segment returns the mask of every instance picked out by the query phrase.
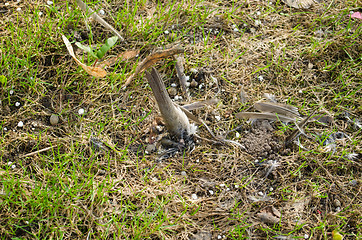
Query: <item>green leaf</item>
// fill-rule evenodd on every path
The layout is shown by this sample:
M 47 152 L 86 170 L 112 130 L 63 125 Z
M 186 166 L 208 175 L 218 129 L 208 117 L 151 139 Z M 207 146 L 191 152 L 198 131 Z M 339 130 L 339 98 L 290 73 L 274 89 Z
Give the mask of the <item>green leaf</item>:
M 98 58 L 97 56 L 89 46 L 87 46 L 83 45 L 79 42 L 74 43 L 81 49 L 88 53 L 90 53 L 94 58 Z
M 0 83 L 5 87 L 7 84 L 7 80 L 6 76 L 2 75 L 0 75 Z
M 108 50 L 114 46 L 118 39 L 118 36 L 114 36 L 112 37 L 107 39 L 105 44 L 97 51 L 97 54 L 96 54 L 99 59 L 103 57 Z

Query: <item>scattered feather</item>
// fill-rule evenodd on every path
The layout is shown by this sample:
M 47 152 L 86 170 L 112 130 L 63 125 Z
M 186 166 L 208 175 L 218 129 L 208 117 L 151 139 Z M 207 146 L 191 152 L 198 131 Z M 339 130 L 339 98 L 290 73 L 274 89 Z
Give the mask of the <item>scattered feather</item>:
M 189 99 L 190 98 L 189 94 L 187 90 L 187 81 L 186 76 L 184 73 L 184 58 L 181 56 L 173 56 L 173 57 L 175 61 L 175 66 L 177 75 L 179 79 L 181 88 L 183 91 L 187 99 Z
M 63 40 L 66 46 L 69 53 L 79 66 L 80 66 L 89 74 L 95 77 L 100 78 L 105 77 L 107 74 L 107 72 L 103 69 L 99 67 L 96 67 L 88 66 L 82 63 L 81 61 L 77 59 L 74 53 L 73 48 L 71 44 L 67 38 L 63 35 L 62 36 Z
M 270 113 L 264 113 L 246 112 L 241 112 L 236 114 L 236 117 L 242 119 L 247 119 L 251 120 L 264 119 L 275 121 L 277 121 L 279 120 L 283 122 L 292 122 L 296 121 L 296 118 L 294 118 L 286 116 L 280 114 Z
M 257 215 L 260 219 L 263 222 L 269 224 L 278 224 L 280 222 L 280 218 L 277 217 L 270 213 L 266 212 L 260 212 L 262 213 L 258 213 Z
M 277 103 L 277 100 L 275 95 L 267 93 L 264 93 L 264 97 L 268 100 L 272 102 Z
M 216 98 L 211 99 L 198 102 L 193 103 L 191 104 L 185 105 L 182 107 L 189 111 L 205 107 L 205 106 L 217 104 L 220 101 Z
M 285 4 L 286 4 L 291 7 L 299 9 L 299 8 L 303 8 L 306 9 L 310 7 L 314 2 L 317 2 L 314 0 L 283 0 Z
M 254 108 L 262 112 L 276 113 L 291 117 L 298 117 L 299 115 L 298 109 L 297 107 L 285 104 L 270 102 L 257 102 L 254 104 Z
M 95 12 L 90 8 L 89 9 L 88 5 L 81 0 L 76 0 L 77 3 L 80 8 L 87 14 L 88 14 L 102 25 L 115 33 L 121 41 L 124 41 L 124 39 L 118 31 L 113 27 L 109 24 L 101 17 Z

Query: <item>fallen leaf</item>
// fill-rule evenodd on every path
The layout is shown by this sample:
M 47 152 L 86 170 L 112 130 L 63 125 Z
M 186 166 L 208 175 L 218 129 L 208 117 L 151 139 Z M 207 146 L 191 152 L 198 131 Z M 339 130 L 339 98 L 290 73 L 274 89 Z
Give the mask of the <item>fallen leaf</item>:
M 178 54 L 183 53 L 184 51 L 182 48 L 177 47 L 173 48 L 155 52 L 146 57 L 142 62 L 138 64 L 135 71 L 132 75 L 128 77 L 124 85 L 123 84 L 123 88 L 125 88 L 129 85 L 132 80 L 136 75 L 150 67 L 161 59 L 164 58 Z
M 130 51 L 126 51 L 119 54 L 115 57 L 110 58 L 98 64 L 97 66 L 102 68 L 107 67 L 114 65 L 117 61 L 125 61 L 135 57 L 139 54 L 139 50 L 128 50 Z
M 71 44 L 67 38 L 63 35 L 62 36 L 63 40 L 65 44 L 70 55 L 71 55 L 78 65 L 79 65 L 89 74 L 95 77 L 100 78 L 104 77 L 108 74 L 107 73 L 104 69 L 97 67 L 88 66 L 84 64 L 79 60 L 76 57 L 74 53 L 73 48 Z
M 355 12 L 349 16 L 352 18 L 362 19 L 362 14 L 359 12 Z
M 295 8 L 302 8 L 306 9 L 310 7 L 315 1 L 316 0 L 283 0 L 285 4 L 286 3 L 289 6 Z

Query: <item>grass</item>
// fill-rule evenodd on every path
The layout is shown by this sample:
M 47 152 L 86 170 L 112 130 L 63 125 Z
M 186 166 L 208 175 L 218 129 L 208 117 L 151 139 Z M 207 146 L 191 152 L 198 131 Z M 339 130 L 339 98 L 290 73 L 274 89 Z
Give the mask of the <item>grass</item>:
M 56 1 L 51 6 L 41 1 L 7 1 L 10 5 L 0 4 L 0 239 L 276 239 L 331 239 L 331 232 L 336 229 L 348 239 L 361 239 L 361 131 L 343 117 L 344 112 L 349 112 L 352 119 L 361 119 L 362 59 L 362 21 L 348 17 L 349 12 L 361 10 L 358 1 L 325 1 L 306 10 L 289 8 L 281 1 L 178 1 L 128 1 L 124 3 L 109 0 L 86 2 L 96 11 L 103 9 L 107 14 L 103 17 L 120 32 L 127 42 L 119 43 L 107 53 L 105 59 L 128 50 L 140 49 L 140 56 L 107 68 L 108 77 L 94 79 L 80 68 L 69 55 L 60 35 L 65 34 L 73 44 L 79 35 L 84 44 L 99 45 L 113 34 L 94 21 L 89 21 L 73 1 Z M 192 102 L 217 97 L 221 103 L 195 112 L 216 134 L 226 134 L 229 139 L 242 142 L 250 133 L 251 125 L 234 117 L 238 111 L 250 111 L 254 102 L 262 99 L 264 93 L 274 94 L 278 100 L 298 107 L 300 113 L 307 115 L 317 108 L 319 114 L 334 116 L 334 121 L 329 125 L 309 123 L 304 131 L 311 138 L 301 138 L 301 143 L 306 149 L 295 147 L 275 152 L 261 159 L 255 154 L 227 145 L 216 145 L 199 139 L 194 150 L 158 162 L 156 153 L 145 154 L 159 114 L 149 87 L 140 73 L 126 90 L 121 86 L 141 60 L 157 49 L 171 47 L 180 44 L 185 50 L 185 74 L 194 78 L 205 87 L 190 88 Z M 169 59 L 156 64 L 167 86 L 178 82 L 173 61 Z M 336 152 L 326 152 L 323 142 L 330 134 L 344 131 L 350 138 L 336 142 Z M 273 135 L 281 142 L 292 131 L 293 126 L 275 123 Z M 258 217 L 261 212 L 272 213 L 272 206 L 281 213 L 280 222 L 271 224 Z M 75 48 L 77 57 L 89 66 L 96 60 Z M 268 160 L 277 160 L 279 165 L 265 178 L 269 169 Z M 212 137 L 201 125 L 197 135 L 208 139 Z M 51 114 L 59 115 L 59 124 L 52 126 L 49 121 Z M 240 91 L 248 93 L 247 103 L 241 100 Z M 86 110 L 84 115 L 77 114 L 80 108 Z M 356 158 L 345 157 L 356 152 Z M 25 124 L 18 128 L 19 120 Z

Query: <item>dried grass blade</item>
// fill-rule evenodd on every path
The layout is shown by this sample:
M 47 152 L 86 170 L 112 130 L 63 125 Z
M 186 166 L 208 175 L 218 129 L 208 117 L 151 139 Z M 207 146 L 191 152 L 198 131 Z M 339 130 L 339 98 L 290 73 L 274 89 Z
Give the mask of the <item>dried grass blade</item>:
M 182 53 L 185 51 L 181 48 L 177 47 L 169 49 L 155 52 L 151 54 L 145 58 L 142 62 L 138 64 L 135 71 L 132 75 L 128 77 L 124 85 L 123 84 L 123 88 L 126 88 L 130 83 L 136 75 L 150 67 L 161 59 L 164 58 L 178 54 Z
M 257 102 L 254 104 L 254 108 L 262 112 L 276 113 L 292 117 L 298 117 L 299 115 L 299 113 L 297 107 L 296 107 L 289 105 L 279 103 L 267 102 Z
M 88 66 L 84 64 L 79 60 L 76 57 L 74 53 L 73 48 L 71 44 L 67 38 L 63 35 L 62 36 L 63 40 L 66 46 L 69 53 L 76 62 L 79 65 L 89 74 L 95 77 L 100 78 L 104 77 L 108 74 L 107 73 L 104 69 L 98 67 L 94 67 Z
M 279 120 L 285 122 L 292 122 L 296 121 L 296 118 L 294 118 L 286 116 L 280 114 L 272 113 L 264 113 L 246 112 L 239 112 L 241 113 L 237 113 L 236 116 L 237 117 L 241 119 L 252 119 L 250 120 L 257 119 L 264 119 L 276 121 Z
M 188 100 L 190 99 L 189 93 L 188 93 L 186 84 L 187 84 L 186 76 L 184 73 L 184 68 L 183 63 L 184 65 L 184 60 L 182 56 L 174 56 L 176 71 L 178 77 L 180 82 L 181 87 L 185 95 Z
M 189 104 L 183 106 L 181 106 L 185 109 L 189 111 L 190 111 L 201 108 L 205 107 L 205 106 L 217 104 L 220 101 L 216 98 L 214 98 L 212 99 L 206 100 Z
M 299 132 L 303 133 L 303 130 L 302 130 L 304 127 L 313 116 L 315 114 L 316 110 L 314 110 L 312 114 L 311 114 L 307 117 L 303 119 L 300 123 L 296 125 L 297 129 L 292 132 L 286 139 L 285 144 L 287 145 L 289 144 L 295 139 Z
M 89 7 L 88 6 L 88 5 L 81 0 L 76 0 L 76 1 L 78 5 L 84 12 L 88 14 L 106 28 L 107 28 L 112 31 L 117 35 L 120 40 L 120 41 L 124 41 L 124 39 L 118 31 L 113 27 L 109 24 L 101 17 Z

